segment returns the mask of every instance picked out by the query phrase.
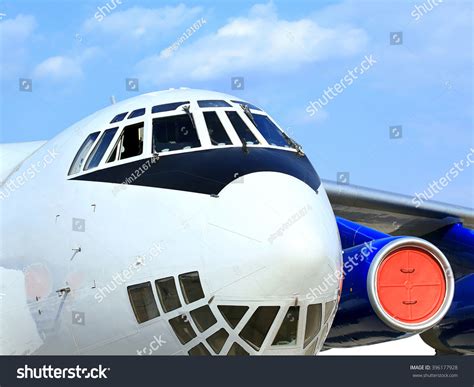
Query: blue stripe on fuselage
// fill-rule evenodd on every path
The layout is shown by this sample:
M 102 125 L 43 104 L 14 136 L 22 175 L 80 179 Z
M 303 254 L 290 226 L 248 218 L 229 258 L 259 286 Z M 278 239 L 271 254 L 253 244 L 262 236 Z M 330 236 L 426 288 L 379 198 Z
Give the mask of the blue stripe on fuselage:
M 239 146 L 166 155 L 161 157 L 154 163 L 149 159 L 143 159 L 94 171 L 71 179 L 72 180 L 80 180 L 104 182 L 120 184 L 124 183 L 134 185 L 178 190 L 204 194 L 217 194 L 230 183 L 237 178 L 251 173 L 269 171 L 282 173 L 295 177 L 310 186 L 314 191 L 318 190 L 321 184 L 320 178 L 306 156 L 299 156 L 295 152 L 277 149 L 256 147 L 249 147 L 247 154 Z M 144 171 L 144 165 L 149 167 Z

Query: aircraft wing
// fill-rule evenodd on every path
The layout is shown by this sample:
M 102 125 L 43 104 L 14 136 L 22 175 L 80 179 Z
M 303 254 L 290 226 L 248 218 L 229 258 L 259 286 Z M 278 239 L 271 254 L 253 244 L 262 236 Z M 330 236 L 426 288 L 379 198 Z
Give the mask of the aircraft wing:
M 325 349 L 351 347 L 378 343 L 402 338 L 419 333 L 424 341 L 440 354 L 474 354 L 474 209 L 458 206 L 377 190 L 322 180 L 336 216 L 343 249 L 344 277 L 337 314 L 324 345 Z M 439 314 L 435 323 L 418 325 L 419 329 L 411 329 L 416 325 L 415 317 L 427 318 L 428 305 L 437 300 L 433 295 L 442 277 L 430 277 L 430 267 L 416 264 L 418 252 L 428 243 L 432 246 L 430 254 L 438 255 L 439 263 L 443 262 L 439 257 L 443 255 L 448 262 L 445 272 L 446 290 L 451 280 L 452 303 Z M 384 273 L 380 262 L 387 262 L 386 257 L 402 253 L 385 254 L 385 250 L 391 243 L 400 244 L 404 241 L 414 249 L 400 260 L 400 267 L 392 266 Z M 393 325 L 393 319 L 401 318 L 405 310 L 409 310 L 408 318 L 409 324 Z M 393 306 L 396 311 L 390 315 L 383 311 L 384 305 Z M 379 292 L 387 299 L 382 301 L 372 295 Z M 385 284 L 383 275 L 388 275 L 389 281 Z M 418 278 L 420 282 L 413 286 L 412 282 Z M 376 252 L 363 253 L 364 249 Z M 405 251 L 399 248 L 392 251 Z
M 327 180 L 322 181 L 336 215 L 392 235 L 404 235 L 421 236 L 451 224 L 462 222 L 466 228 L 474 228 L 474 209 L 432 201 L 421 202 L 414 197 L 377 190 L 354 185 L 342 184 Z

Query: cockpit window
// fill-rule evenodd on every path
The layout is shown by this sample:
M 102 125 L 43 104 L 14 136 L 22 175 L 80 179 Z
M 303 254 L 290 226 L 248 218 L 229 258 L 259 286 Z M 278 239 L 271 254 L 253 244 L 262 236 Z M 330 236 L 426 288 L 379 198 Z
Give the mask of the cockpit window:
M 85 165 L 84 170 L 87 170 L 91 168 L 98 166 L 116 133 L 118 128 L 113 128 L 105 131 L 96 145 L 94 149 L 91 153 Z
M 285 147 L 290 147 L 290 144 L 285 137 L 279 128 L 272 122 L 268 116 L 259 114 L 253 114 L 253 117 L 258 130 L 269 144 L 271 145 Z
M 163 152 L 175 150 L 195 148 L 201 146 L 196 129 L 192 120 L 192 114 L 182 114 L 158 118 L 153 119 L 153 148 L 154 152 Z
M 132 125 L 130 125 L 124 128 L 107 162 L 110 162 L 124 159 L 140 155 L 143 150 L 143 132 L 144 126 L 143 122 Z
M 121 113 L 117 115 L 112 119 L 110 123 L 114 123 L 119 122 L 123 120 L 124 120 L 124 119 L 128 113 L 129 112 L 123 112 L 125 113 Z
M 249 128 L 242 119 L 239 114 L 235 111 L 227 111 L 226 113 L 234 128 L 242 142 L 248 144 L 258 144 L 259 142 Z
M 262 111 L 261 109 L 254 105 L 246 102 L 233 100 L 231 102 L 241 105 L 247 106 L 248 108 L 253 110 Z
M 89 151 L 97 138 L 100 132 L 94 132 L 88 136 L 81 146 L 74 159 L 69 170 L 68 175 L 74 174 L 80 172 L 86 156 Z
M 145 108 L 139 108 L 141 109 L 137 109 L 133 111 L 132 111 L 128 117 L 128 119 L 135 118 L 141 116 L 145 114 Z
M 218 146 L 227 145 L 231 145 L 232 143 L 229 137 L 216 112 L 212 111 L 204 112 L 204 116 L 207 128 L 209 133 L 210 139 L 212 144 Z
M 272 344 L 274 346 L 292 345 L 296 345 L 298 328 L 299 314 L 299 306 L 290 306 L 285 316 L 278 332 Z
M 198 106 L 201 108 L 206 108 L 225 107 L 231 107 L 231 105 L 225 101 L 221 100 L 200 100 L 202 101 L 198 101 Z
M 176 110 L 179 107 L 183 105 L 191 103 L 188 101 L 181 101 L 183 102 L 178 102 L 165 104 L 157 105 L 152 108 L 152 113 L 159 113 L 163 112 Z

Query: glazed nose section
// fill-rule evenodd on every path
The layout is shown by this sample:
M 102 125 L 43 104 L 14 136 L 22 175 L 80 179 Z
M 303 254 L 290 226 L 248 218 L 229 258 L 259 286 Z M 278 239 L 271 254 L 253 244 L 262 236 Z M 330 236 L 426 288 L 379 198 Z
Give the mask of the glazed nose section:
M 209 274 L 207 284 L 213 297 L 212 306 L 223 317 L 224 325 L 236 344 L 250 354 L 314 354 L 322 347 L 336 310 L 339 282 L 336 278 L 328 280 L 342 265 L 340 244 L 336 222 L 324 189 L 320 188 L 317 193 L 300 180 L 283 174 L 271 172 L 262 172 L 245 176 L 229 186 L 214 200 L 208 211 L 208 223 L 204 234 L 208 250 L 204 257 L 206 270 Z
M 219 296 L 246 299 L 302 298 L 307 295 L 310 289 L 324 281 L 326 277 L 341 267 L 341 249 L 336 222 L 324 189 L 321 186 L 317 193 L 303 182 L 291 176 L 273 172 L 260 172 L 241 177 L 222 191 L 209 210 L 207 229 L 203 234 L 209 247 L 209 254 L 206 254 L 206 267 L 214 268 L 212 288 Z M 327 294 L 337 294 L 338 284 L 329 285 Z

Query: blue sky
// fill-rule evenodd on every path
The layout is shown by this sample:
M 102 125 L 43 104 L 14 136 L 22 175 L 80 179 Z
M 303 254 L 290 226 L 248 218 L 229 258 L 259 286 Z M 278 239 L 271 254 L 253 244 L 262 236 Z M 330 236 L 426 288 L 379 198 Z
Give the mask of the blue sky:
M 429 183 L 442 177 L 474 147 L 473 108 L 473 2 L 429 0 L 413 2 L 389 1 L 275 1 L 271 2 L 239 1 L 191 1 L 183 2 L 115 0 L 115 9 L 112 0 L 76 1 L 4 1 L 0 2 L 1 81 L 0 143 L 49 139 L 80 119 L 109 104 L 111 95 L 121 100 L 137 95 L 125 88 L 125 78 L 139 78 L 139 93 L 183 86 L 216 90 L 234 94 L 264 107 L 303 147 L 322 177 L 335 180 L 338 172 L 350 172 L 350 183 L 412 195 L 427 189 Z M 466 169 L 436 196 L 436 200 L 474 207 L 474 166 Z M 306 110 L 310 101 L 314 101 L 363 61 L 366 55 L 373 57 L 376 62 L 312 117 Z M 206 22 L 168 56 L 164 50 L 178 40 L 194 22 L 203 18 Z M 231 77 L 244 76 L 244 90 L 231 90 Z M 19 91 L 19 78 L 32 79 L 33 92 Z M 389 138 L 389 126 L 402 126 L 402 138 Z M 390 45 L 390 33 L 402 31 L 402 44 Z M 103 7 L 101 22 L 94 16 Z M 107 5 L 114 10 L 105 11 Z

